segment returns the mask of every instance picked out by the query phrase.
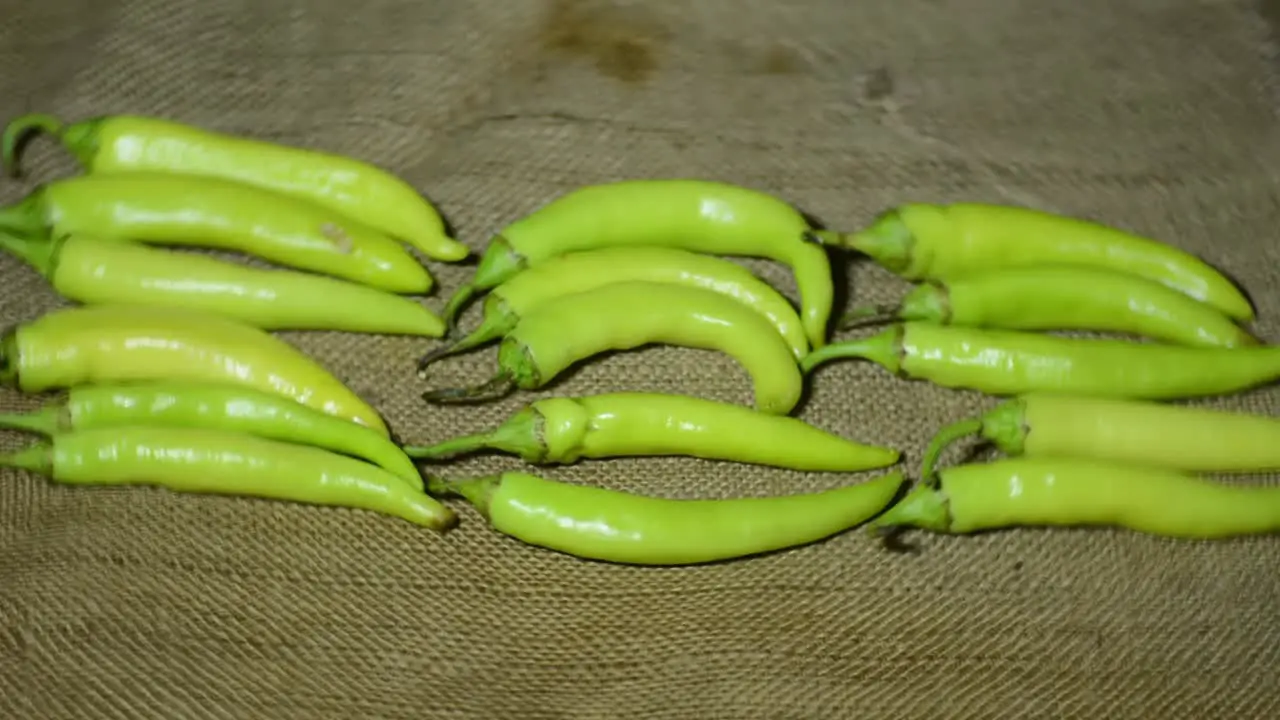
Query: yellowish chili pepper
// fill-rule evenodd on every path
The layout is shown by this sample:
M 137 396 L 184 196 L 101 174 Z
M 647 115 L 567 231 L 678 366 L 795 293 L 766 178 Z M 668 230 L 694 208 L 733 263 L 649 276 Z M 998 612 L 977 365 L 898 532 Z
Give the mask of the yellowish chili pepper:
M 897 473 L 820 492 L 769 497 L 751 497 L 723 500 L 685 500 L 642 496 L 596 487 L 554 481 L 529 474 L 512 472 L 501 475 L 462 480 L 427 479 L 429 489 L 436 495 L 461 494 L 499 532 L 526 543 L 585 559 L 640 565 L 688 565 L 754 555 L 812 543 L 860 525 L 883 510 L 899 491 L 903 478 Z
M 936 435 L 924 456 L 922 477 L 929 477 L 939 457 L 953 441 L 977 433 L 1008 455 L 1041 458 L 1063 457 L 1089 459 L 1147 467 L 1200 472 L 1256 472 L 1280 470 L 1280 418 L 1197 407 L 1131 400 L 1045 393 L 1035 393 L 1007 400 L 979 416 L 945 426 Z
M 659 343 L 724 352 L 737 360 L 752 376 L 756 407 L 769 414 L 788 414 L 800 399 L 803 381 L 790 349 L 770 324 L 755 311 L 722 294 L 699 288 L 638 281 L 620 283 L 551 300 L 524 317 L 500 344 L 497 375 L 478 387 L 435 390 L 423 394 L 429 403 L 470 402 L 504 396 L 516 388 L 537 389 L 582 359 L 610 350 L 623 350 Z
M 469 248 L 448 236 L 443 218 L 422 195 L 400 178 L 369 163 L 336 154 L 279 144 L 208 130 L 153 117 L 120 115 L 92 118 L 69 125 L 48 114 L 28 114 L 8 123 L 0 140 L 0 158 L 10 173 L 17 175 L 17 147 L 21 139 L 34 131 L 55 135 L 89 173 L 101 175 L 148 172 L 218 177 L 274 191 L 322 205 L 411 244 L 428 256 L 442 261 L 458 261 L 469 255 Z
M 0 338 L 0 383 L 33 393 L 88 384 L 150 380 L 197 381 L 242 385 L 283 396 L 326 413 L 365 425 L 388 437 L 390 432 L 377 412 L 320 365 L 289 344 L 261 330 L 211 313 L 170 308 L 123 305 L 101 305 L 60 309 L 7 330 Z
M 1229 485 L 1170 470 L 1068 458 L 1019 458 L 951 467 L 939 471 L 936 486 L 920 485 L 871 524 L 877 532 L 914 527 L 941 533 L 967 533 L 1023 526 L 1113 526 L 1161 536 L 1189 539 L 1215 539 L 1280 531 L 1280 486 Z
M 21 468 L 47 476 L 56 483 L 72 485 L 154 485 L 178 492 L 246 496 L 309 504 L 367 510 L 394 517 L 441 532 L 456 525 L 456 515 L 448 507 L 378 466 L 318 448 L 270 440 L 246 434 L 204 429 L 133 426 L 68 432 L 0 457 L 0 466 Z
M 122 304 L 153 305 L 209 311 L 267 330 L 324 330 L 440 337 L 445 331 L 441 318 L 424 305 L 407 298 L 343 280 L 294 271 L 260 269 L 189 253 L 176 253 L 127 241 L 101 241 L 84 235 L 71 235 L 55 240 L 23 240 L 0 232 L 0 246 L 26 261 L 44 276 L 61 297 L 84 304 Z
M 391 238 L 352 219 L 309 202 L 217 178 L 144 173 L 123 175 L 82 176 L 51 182 L 37 189 L 17 204 L 0 210 L 0 230 L 25 238 L 41 238 L 80 234 L 104 240 L 131 240 L 151 244 L 204 247 L 239 252 L 282 265 L 338 277 L 396 293 L 426 293 L 434 283 L 427 270 Z
M 793 417 L 764 414 L 742 406 L 687 396 L 650 393 L 616 393 L 579 397 L 557 397 L 534 401 L 488 432 L 448 440 L 429 447 L 404 447 L 406 454 L 416 458 L 439 459 L 487 448 L 515 454 L 531 463 L 573 463 L 582 458 L 676 455 L 773 466 L 805 471 L 853 472 L 892 465 L 898 461 L 901 453 L 889 448 L 865 445 L 837 436 Z
M 822 242 L 859 251 L 905 279 L 952 279 L 976 272 L 1031 265 L 1084 265 L 1111 269 L 1150 278 L 1213 306 L 1235 320 L 1253 320 L 1254 307 L 1235 284 L 1203 260 L 1173 246 L 1098 223 L 1027 208 L 973 203 L 942 205 L 908 203 L 883 213 L 869 228 L 853 233 L 815 232 Z

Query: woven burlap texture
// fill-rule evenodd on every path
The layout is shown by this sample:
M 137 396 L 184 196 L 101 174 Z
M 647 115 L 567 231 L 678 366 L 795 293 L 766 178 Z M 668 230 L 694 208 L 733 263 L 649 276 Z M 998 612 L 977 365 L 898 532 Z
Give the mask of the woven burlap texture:
M 1280 585 L 1276 539 L 1185 543 L 1108 530 L 1020 530 L 970 537 L 913 536 L 916 553 L 891 553 L 859 532 L 767 557 L 697 568 L 639 569 L 579 561 L 504 539 L 459 505 L 463 526 L 444 537 L 374 514 L 142 489 L 62 488 L 21 472 L 0 473 L 0 717 L 9 718 L 900 718 L 1280 718 Z M 393 169 L 439 202 L 464 240 L 479 250 L 492 231 L 575 186 L 633 177 L 706 177 L 752 186 L 791 200 L 832 227 L 855 228 L 898 201 L 977 200 L 1025 204 L 1091 217 L 1158 237 L 1202 255 L 1240 280 L 1258 303 L 1260 336 L 1280 342 L 1280 168 L 1266 17 L 1250 2 L 1190 0 L 1060 3 L 906 0 L 658 3 L 378 0 L 364 3 L 219 0 L 0 1 L 0 116 L 40 110 L 73 119 L 109 113 L 155 114 L 237 133 L 351 154 Z M 817 372 L 802 418 L 854 438 L 901 447 L 911 468 L 937 426 L 994 404 L 994 399 L 893 378 L 869 364 L 842 362 Z M 377 405 L 403 440 L 431 441 L 493 423 L 538 393 L 476 408 L 427 408 L 412 370 L 424 341 L 330 333 L 283 333 Z M 592 462 L 542 471 L 549 476 L 667 496 L 720 497 L 825 488 L 852 478 L 680 459 Z M 749 381 L 726 356 L 664 347 L 594 359 L 546 394 L 647 389 L 749 403 Z M 61 303 L 43 280 L 8 257 L 0 260 L 0 322 L 28 321 Z M 889 300 L 907 286 L 879 269 L 839 256 L 840 285 L 855 302 Z M 45 140 L 30 146 L 27 180 L 0 183 L 0 199 L 11 203 L 40 181 L 74 172 L 65 154 Z M 492 370 L 492 349 L 441 365 L 440 384 L 475 383 Z M 1263 389 L 1210 404 L 1276 414 L 1280 391 Z M 448 468 L 457 475 L 521 466 L 512 459 L 481 457 Z M 769 262 L 743 261 L 794 298 L 791 275 Z M 462 282 L 471 268 L 430 264 L 445 292 Z M 4 391 L 2 409 L 27 409 L 47 400 Z M 6 433 L 5 448 L 28 440 Z

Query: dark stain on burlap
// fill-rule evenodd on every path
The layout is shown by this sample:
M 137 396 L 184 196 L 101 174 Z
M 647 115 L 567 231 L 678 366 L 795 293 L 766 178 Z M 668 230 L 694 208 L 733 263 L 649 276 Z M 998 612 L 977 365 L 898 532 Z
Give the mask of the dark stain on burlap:
M 1266 538 L 1213 543 L 1175 542 L 1120 532 L 1023 530 L 966 538 L 912 537 L 917 553 L 890 554 L 859 532 L 773 556 L 697 569 L 637 569 L 589 563 L 524 547 L 487 530 L 472 513 L 446 538 L 364 513 L 137 489 L 61 488 L 18 472 L 0 473 L 0 716 L 7 718 L 747 718 L 1275 718 L 1280 712 L 1277 541 Z M 897 201 L 979 200 L 1031 204 L 1127 226 L 1198 253 L 1240 279 L 1258 301 L 1260 336 L 1280 342 L 1280 246 L 1275 238 L 1280 186 L 1266 24 L 1253 0 L 1032 3 L 1011 1 L 578 3 L 408 1 L 261 3 L 233 0 L 124 0 L 114 3 L 6 1 L 0 4 L 0 115 L 40 110 L 75 119 L 111 111 L 152 114 L 358 156 L 393 169 L 436 199 L 477 251 L 495 229 L 575 186 L 633 177 L 707 177 L 753 186 L 797 203 L 832 227 L 855 228 Z M 902 447 L 912 468 L 932 431 L 995 400 L 896 379 L 869 365 L 844 362 L 817 372 L 804 419 L 852 437 Z M 536 393 L 477 408 L 424 408 L 412 365 L 428 342 L 332 333 L 283 333 L 376 403 L 405 440 L 430 441 L 495 423 Z M 722 497 L 816 489 L 852 479 L 679 459 L 587 463 L 544 471 L 553 477 L 669 496 Z M 750 383 L 727 357 L 667 347 L 614 355 L 586 365 L 558 391 L 655 390 L 747 403 Z M 31 320 L 59 303 L 32 271 L 0 258 L 0 324 Z M 0 183 L 0 201 L 14 201 L 37 182 L 73 170 L 51 142 L 32 144 L 28 181 Z M 887 302 L 906 285 L 848 257 L 852 302 Z M 440 365 L 440 383 L 476 383 L 492 370 L 492 349 Z M 1280 392 L 1267 388 L 1206 403 L 1276 414 Z M 447 469 L 458 474 L 520 467 L 515 460 L 483 455 Z M 742 260 L 794 298 L 794 283 L 783 267 Z M 471 269 L 431 264 L 445 292 Z M 31 408 L 42 399 L 4 392 L 1 409 Z M 548 29 L 547 18 L 568 8 L 579 29 Z M 5 433 L 5 448 L 28 440 Z

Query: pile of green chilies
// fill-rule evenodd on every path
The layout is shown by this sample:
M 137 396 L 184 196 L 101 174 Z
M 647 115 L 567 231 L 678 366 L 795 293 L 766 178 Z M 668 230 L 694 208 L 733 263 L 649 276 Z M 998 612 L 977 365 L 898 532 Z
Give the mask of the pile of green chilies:
M 0 160 L 16 177 L 20 146 L 37 132 L 52 135 L 77 159 L 83 174 L 41 184 L 0 214 L 0 245 L 35 269 L 72 305 L 19 324 L 0 337 L 0 380 L 27 393 L 66 390 L 65 397 L 32 412 L 0 416 L 0 424 L 43 436 L 1 460 L 70 484 L 150 484 L 177 491 L 249 496 L 374 512 L 445 532 L 458 521 L 443 499 L 460 495 L 496 530 L 525 543 L 585 559 L 648 565 L 704 563 L 799 547 L 865 524 L 877 534 L 917 527 L 950 534 L 1017 526 L 1105 525 L 1176 538 L 1221 538 L 1280 530 L 1280 487 L 1210 480 L 1206 475 L 1280 469 L 1280 419 L 1192 407 L 1170 401 L 1242 392 L 1280 378 L 1280 350 L 1247 330 L 1255 309 L 1241 290 L 1204 260 L 1165 243 L 1102 224 L 1028 208 L 976 203 L 898 205 L 855 233 L 818 229 L 788 202 L 760 191 L 712 180 L 634 180 L 581 187 L 504 226 L 489 239 L 471 279 L 434 311 L 423 299 L 435 282 L 413 251 L 433 261 L 458 262 L 471 255 L 422 195 L 403 179 L 363 160 L 141 116 L 105 116 L 70 124 L 39 113 L 12 120 L 0 137 Z M 751 381 L 751 406 L 637 390 L 536 399 L 485 431 L 419 445 L 398 442 L 377 411 L 328 370 L 274 334 L 280 330 L 325 330 L 438 338 L 417 365 L 424 380 L 437 362 L 493 342 L 499 346 L 494 374 L 473 386 L 424 390 L 427 404 L 478 403 L 545 387 L 569 368 L 603 353 L 661 344 L 722 353 Z M 809 377 L 822 363 L 849 358 L 867 360 L 898 376 L 1006 399 L 984 414 L 942 427 L 922 459 L 918 483 L 907 489 L 898 450 L 837 435 L 794 417 Z M 817 492 L 712 500 L 660 498 L 564 482 L 522 470 L 469 479 L 421 473 L 418 466 L 480 451 L 506 452 L 531 465 L 571 464 L 584 459 L 674 456 L 828 473 L 886 472 Z M 913 284 L 899 303 L 856 307 L 839 319 L 838 329 L 884 325 L 859 337 L 832 343 L 833 257 L 862 256 Z M 1004 451 L 1002 461 L 939 467 L 948 445 L 975 434 Z M 734 258 L 767 259 L 790 267 L 800 299 L 797 305 Z M 483 295 L 482 321 L 465 333 L 456 319 Z M 223 250 L 261 261 L 258 267 L 190 251 Z

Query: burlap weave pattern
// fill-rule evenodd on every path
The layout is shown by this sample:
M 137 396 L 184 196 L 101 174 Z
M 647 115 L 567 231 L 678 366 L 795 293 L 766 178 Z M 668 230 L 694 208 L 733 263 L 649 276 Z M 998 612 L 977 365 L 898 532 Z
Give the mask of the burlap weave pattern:
M 703 568 L 639 569 L 576 561 L 501 538 L 463 508 L 463 526 L 445 538 L 366 513 L 132 489 L 66 489 L 8 470 L 0 474 L 0 717 L 9 718 L 844 718 L 1272 718 L 1280 716 L 1280 587 L 1275 539 L 1182 543 L 1113 531 L 1015 531 L 968 538 L 913 537 L 918 553 L 890 554 L 858 532 L 795 551 Z M 1260 336 L 1280 342 L 1280 168 L 1267 15 L 1250 2 L 1198 0 L 1044 3 L 1008 0 L 635 3 L 499 1 L 250 2 L 246 0 L 0 0 L 0 116 L 43 110 L 71 119 L 112 112 L 157 114 L 221 129 L 347 153 L 390 167 L 437 200 L 468 244 L 480 249 L 490 231 L 574 186 L 630 177 L 702 176 L 757 187 L 793 201 L 831 226 L 853 228 L 894 202 L 968 199 L 1032 204 L 1130 227 L 1201 254 L 1240 280 L 1258 303 Z M 993 404 L 993 399 L 891 378 L 871 365 L 842 362 L 818 372 L 803 418 L 852 437 L 903 448 L 911 468 L 937 426 Z M 285 333 L 376 405 L 401 437 L 421 442 L 479 428 L 502 418 L 535 394 L 476 408 L 425 408 L 411 365 L 426 342 L 345 334 Z M 820 488 L 846 478 L 668 458 L 543 469 L 552 476 L 669 496 L 725 496 Z M 547 393 L 654 390 L 749 402 L 749 383 L 729 358 L 692 350 L 652 349 L 593 360 Z M 7 256 L 0 259 L 0 323 L 21 322 L 60 304 L 43 280 Z M 842 286 L 860 302 L 889 300 L 906 286 L 868 264 L 837 258 Z M 5 203 L 72 166 L 50 142 L 34 143 L 27 156 L 30 180 L 0 184 Z M 478 382 L 492 369 L 492 350 L 442 364 L 440 383 Z M 1218 406 L 1280 413 L 1280 390 L 1266 389 L 1215 401 Z M 458 474 L 520 466 L 514 459 L 480 457 L 448 469 Z M 769 262 L 744 261 L 794 298 L 790 274 Z M 445 293 L 462 282 L 471 268 L 430 265 Z M 0 409 L 30 408 L 43 400 L 5 391 Z

